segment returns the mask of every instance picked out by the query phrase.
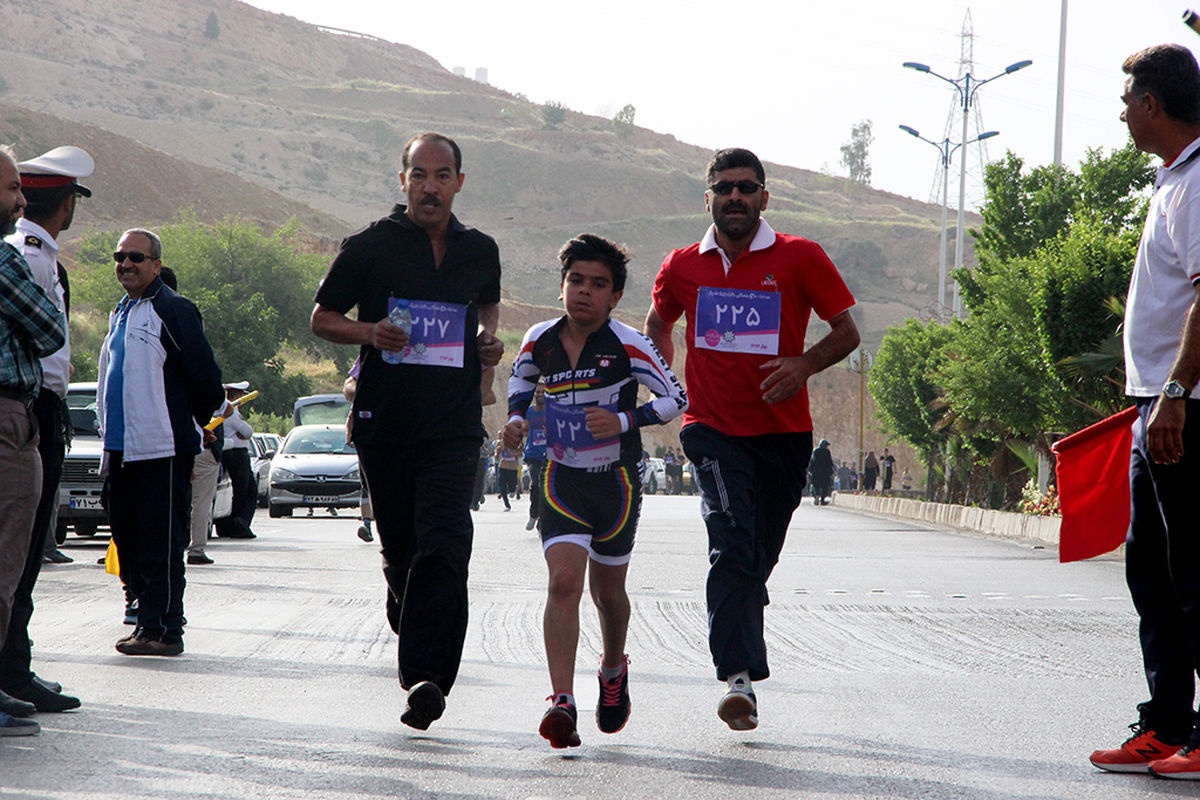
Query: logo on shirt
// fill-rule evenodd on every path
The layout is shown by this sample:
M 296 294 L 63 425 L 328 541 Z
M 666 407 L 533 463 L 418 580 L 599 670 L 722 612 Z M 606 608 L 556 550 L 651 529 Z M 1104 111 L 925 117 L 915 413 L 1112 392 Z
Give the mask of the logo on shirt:
M 610 360 L 606 358 L 599 360 L 599 366 L 606 368 L 610 366 Z
M 761 283 L 762 286 L 773 286 L 777 287 L 777 283 L 773 274 L 774 273 L 768 273 L 764 278 Z

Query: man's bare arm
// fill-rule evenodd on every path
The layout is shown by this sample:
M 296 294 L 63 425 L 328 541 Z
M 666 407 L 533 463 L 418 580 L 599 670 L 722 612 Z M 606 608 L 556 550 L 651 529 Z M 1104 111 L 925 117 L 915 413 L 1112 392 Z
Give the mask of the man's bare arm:
M 664 321 L 651 304 L 644 323 L 644 333 L 653 343 L 669 366 L 673 362 L 674 350 L 672 336 L 674 324 Z
M 848 309 L 831 318 L 828 323 L 831 329 L 825 336 L 800 356 L 774 358 L 760 366 L 761 370 L 771 370 L 760 386 L 764 393 L 763 398 L 766 403 L 777 403 L 789 399 L 802 389 L 809 378 L 841 360 L 851 353 L 860 343 L 860 334 Z
M 385 318 L 375 323 L 362 322 L 350 319 L 343 313 L 317 304 L 314 308 L 310 321 L 311 330 L 318 337 L 334 343 L 359 345 L 368 344 L 380 350 L 399 351 L 408 345 L 408 334 Z

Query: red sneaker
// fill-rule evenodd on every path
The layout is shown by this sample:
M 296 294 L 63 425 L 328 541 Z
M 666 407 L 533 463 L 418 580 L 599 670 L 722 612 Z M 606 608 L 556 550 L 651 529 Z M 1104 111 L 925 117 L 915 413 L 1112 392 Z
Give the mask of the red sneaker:
M 1090 756 L 1090 762 L 1096 767 L 1105 771 L 1127 773 L 1147 773 L 1152 762 L 1166 760 L 1177 752 L 1182 745 L 1172 745 L 1161 742 L 1156 733 L 1138 722 L 1129 726 L 1133 734 L 1120 748 L 1108 750 L 1097 750 Z M 1196 769 L 1200 769 L 1199 761 Z
M 1150 763 L 1148 770 L 1153 775 L 1164 778 L 1186 780 L 1200 780 L 1200 747 L 1193 743 L 1189 743 L 1177 751 L 1174 755 Z

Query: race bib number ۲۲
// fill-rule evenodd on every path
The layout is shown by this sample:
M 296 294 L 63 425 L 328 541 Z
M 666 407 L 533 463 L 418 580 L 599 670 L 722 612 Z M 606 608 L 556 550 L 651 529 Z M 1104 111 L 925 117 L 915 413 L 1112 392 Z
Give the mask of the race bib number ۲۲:
M 697 298 L 695 334 L 695 347 L 728 352 L 778 355 L 781 308 L 781 295 L 777 292 L 700 287 Z
M 464 361 L 464 352 L 467 306 L 460 304 L 414 300 L 409 305 L 412 322 L 412 328 L 409 335 L 409 344 L 404 350 L 398 363 L 462 368 Z M 396 299 L 390 299 L 389 305 L 394 304 Z
M 545 404 L 547 452 L 550 459 L 565 466 L 584 469 L 603 466 L 618 461 L 620 456 L 620 436 L 597 441 L 587 429 L 585 407 L 556 403 L 548 400 Z M 603 406 L 615 414 L 616 406 Z

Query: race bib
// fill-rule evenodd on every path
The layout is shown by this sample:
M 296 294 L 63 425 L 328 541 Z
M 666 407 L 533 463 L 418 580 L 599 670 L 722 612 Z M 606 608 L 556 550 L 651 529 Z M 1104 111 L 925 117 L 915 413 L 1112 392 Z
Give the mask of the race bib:
M 697 299 L 695 334 L 695 347 L 729 352 L 778 355 L 781 308 L 781 295 L 777 292 L 699 287 Z
M 402 353 L 398 363 L 461 368 L 464 363 L 464 352 L 467 306 L 459 304 L 414 300 L 409 305 L 412 321 L 412 327 L 409 337 L 409 344 Z
M 584 469 L 603 466 L 618 461 L 620 456 L 620 437 L 597 441 L 587 429 L 585 407 L 556 403 L 548 400 L 545 404 L 546 421 L 545 430 L 548 458 L 566 466 Z M 602 407 L 616 413 L 616 405 Z

